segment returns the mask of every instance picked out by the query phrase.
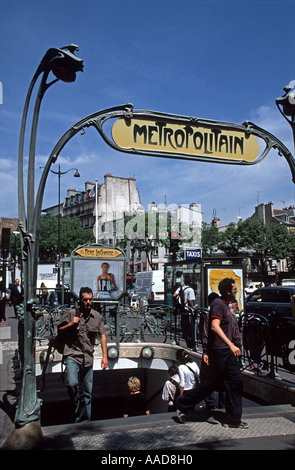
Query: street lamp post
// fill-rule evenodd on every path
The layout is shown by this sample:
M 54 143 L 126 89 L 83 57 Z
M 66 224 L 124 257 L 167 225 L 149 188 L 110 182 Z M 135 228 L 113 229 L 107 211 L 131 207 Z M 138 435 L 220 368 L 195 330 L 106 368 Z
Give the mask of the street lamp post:
M 295 85 L 295 80 L 292 82 L 294 83 L 293 88 L 290 84 L 284 87 L 285 95 L 282 96 L 276 99 L 276 104 L 279 110 L 283 116 L 291 126 L 293 132 L 294 146 L 295 147 L 295 91 L 291 91 L 294 89 Z
M 60 240 L 61 238 L 61 219 L 60 200 L 60 183 L 61 175 L 63 175 L 67 173 L 72 170 L 76 170 L 75 171 L 74 177 L 80 177 L 80 175 L 77 168 L 72 168 L 66 171 L 62 172 L 61 173 L 60 166 L 59 164 L 58 167 L 58 171 L 53 171 L 55 170 L 50 169 L 51 172 L 57 175 L 58 175 L 58 234 L 57 253 L 58 271 L 57 288 L 60 288 L 60 268 L 61 248 Z
M 41 210 L 46 181 L 53 159 L 48 159 L 39 183 L 36 199 L 34 182 L 35 172 L 35 153 L 38 122 L 41 103 L 45 93 L 50 86 L 60 80 L 67 82 L 75 82 L 76 72 L 83 70 L 83 60 L 75 56 L 75 51 L 80 49 L 72 44 L 59 49 L 53 47 L 47 51 L 40 63 L 29 86 L 23 112 L 20 132 L 18 158 L 18 189 L 19 223 L 22 255 L 24 290 L 24 360 L 22 374 L 22 384 L 15 419 L 14 427 L 3 446 L 2 449 L 29 449 L 36 448 L 42 439 L 42 433 L 40 423 L 40 401 L 37 397 L 35 369 L 34 341 L 35 321 L 35 310 L 37 303 L 36 295 L 37 263 L 39 251 L 39 241 Z M 41 80 L 35 102 L 31 126 L 27 186 L 27 205 L 25 206 L 23 173 L 24 169 L 24 144 L 29 105 L 34 87 L 40 76 Z M 47 80 L 51 71 L 57 77 L 47 84 Z

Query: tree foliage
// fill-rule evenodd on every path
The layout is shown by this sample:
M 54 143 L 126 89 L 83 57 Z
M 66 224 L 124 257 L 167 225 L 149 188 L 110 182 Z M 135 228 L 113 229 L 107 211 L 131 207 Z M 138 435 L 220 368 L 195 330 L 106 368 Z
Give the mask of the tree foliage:
M 219 244 L 221 240 L 221 235 L 217 228 L 207 223 L 203 223 L 201 238 L 202 252 L 203 256 L 210 256 L 214 254 L 219 248 Z
M 169 246 L 168 232 L 160 222 L 161 214 L 156 212 L 151 222 L 151 217 L 148 212 L 144 212 L 131 215 L 125 215 L 124 220 L 124 237 L 118 245 L 125 250 L 128 242 L 133 252 L 137 251 L 146 253 L 146 258 L 151 268 L 152 266 L 152 253 L 158 246 Z
M 80 245 L 94 242 L 95 240 L 92 229 L 82 229 L 79 217 L 68 217 L 61 217 L 60 230 L 60 237 L 61 257 L 69 256 L 74 248 Z M 57 258 L 58 234 L 58 217 L 54 216 L 45 216 L 41 218 L 40 232 L 39 255 L 40 262 L 44 263 L 47 262 L 55 262 Z
M 268 270 L 272 270 L 271 264 L 272 260 L 276 260 L 289 259 L 290 268 L 295 267 L 295 234 L 282 224 L 264 224 L 262 220 L 249 218 L 244 221 L 237 223 L 239 224 L 230 223 L 224 232 L 219 232 L 217 228 L 204 223 L 202 234 L 202 248 L 204 256 L 210 256 L 217 251 L 221 251 L 228 256 L 235 256 L 242 252 L 246 252 L 257 256 L 260 263 L 262 273 L 266 273 Z

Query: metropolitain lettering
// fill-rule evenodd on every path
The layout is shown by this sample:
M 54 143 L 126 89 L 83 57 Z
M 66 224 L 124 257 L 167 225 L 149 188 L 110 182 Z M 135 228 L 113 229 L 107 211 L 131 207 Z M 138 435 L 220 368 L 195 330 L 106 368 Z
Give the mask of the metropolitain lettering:
M 182 128 L 175 129 L 168 126 L 166 122 L 161 121 L 157 121 L 150 125 L 142 124 L 144 125 L 134 124 L 133 131 L 133 139 L 135 144 L 139 142 L 148 145 L 160 146 L 166 149 L 188 149 L 192 147 L 196 150 L 202 152 L 205 156 L 216 153 L 244 155 L 244 141 L 245 137 L 241 136 L 224 134 L 221 129 L 213 128 L 206 130 L 196 130 L 191 126 L 187 125 Z

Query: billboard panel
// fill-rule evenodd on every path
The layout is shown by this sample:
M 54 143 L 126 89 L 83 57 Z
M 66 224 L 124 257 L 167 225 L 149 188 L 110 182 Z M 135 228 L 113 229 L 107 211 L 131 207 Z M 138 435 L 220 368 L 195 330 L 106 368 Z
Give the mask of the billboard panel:
M 79 296 L 80 288 L 86 286 L 92 288 L 94 299 L 102 301 L 108 301 L 116 300 L 124 294 L 126 290 L 126 261 L 125 254 L 120 250 L 114 247 L 96 246 L 91 245 L 86 247 L 80 247 L 72 252 L 71 267 L 71 290 L 74 295 Z

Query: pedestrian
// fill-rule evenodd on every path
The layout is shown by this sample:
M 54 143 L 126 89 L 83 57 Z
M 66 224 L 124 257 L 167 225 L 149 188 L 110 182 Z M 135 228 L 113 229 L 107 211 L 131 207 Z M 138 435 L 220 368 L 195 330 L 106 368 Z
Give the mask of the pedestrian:
M 132 376 L 128 380 L 127 384 L 129 389 L 129 393 L 125 400 L 123 417 L 126 418 L 130 416 L 136 416 L 145 414 L 148 415 L 150 414 L 146 401 L 146 396 L 141 390 L 141 384 L 140 380 L 136 377 Z
M 93 291 L 88 287 L 83 287 L 80 289 L 79 302 L 79 308 L 71 309 L 66 313 L 58 327 L 59 333 L 65 334 L 64 361 L 66 367 L 65 374 L 68 392 L 71 401 L 74 407 L 75 422 L 90 421 L 91 417 L 91 409 L 93 382 L 93 357 L 95 341 L 98 335 L 100 336 L 100 341 L 102 352 L 101 366 L 103 370 L 108 367 L 107 350 L 107 344 L 103 320 L 101 314 L 92 309 L 93 297 Z
M 200 371 L 198 365 L 193 361 L 191 357 L 185 349 L 177 350 L 176 357 L 180 364 L 178 368 L 178 372 L 180 380 L 180 391 L 179 395 L 180 397 L 186 394 L 193 389 L 200 380 L 199 379 Z M 192 411 L 194 408 L 194 404 L 190 408 Z
M 200 370 L 200 378 L 202 383 L 205 379 L 211 376 L 210 375 L 211 370 L 209 367 L 209 360 L 207 348 L 208 348 L 208 338 L 209 316 L 209 309 L 203 318 L 202 329 L 202 343 L 203 353 L 201 365 Z M 222 384 L 222 388 L 218 392 L 218 402 L 216 402 L 215 395 L 215 391 L 213 392 L 205 398 L 205 405 L 208 410 L 211 410 L 217 408 L 225 408 L 225 392 Z M 215 292 L 211 292 L 208 296 L 208 306 L 210 307 L 213 301 L 220 296 Z
M 20 284 L 20 280 L 17 278 L 14 285 L 11 289 L 11 291 L 9 303 L 10 305 L 12 304 L 14 308 L 14 312 L 16 319 L 18 316 L 17 311 L 17 307 L 24 302 L 24 290 L 23 288 Z
M 177 397 L 178 397 L 180 392 L 179 391 L 180 387 L 179 385 L 180 379 L 178 373 L 178 367 L 175 365 L 173 365 L 169 367 L 168 372 L 170 376 L 170 378 L 165 382 L 162 393 L 162 400 L 166 402 L 168 402 L 168 412 L 171 411 L 176 411 L 175 401 Z
M 0 284 L 0 323 L 2 323 L 5 321 L 6 321 L 5 309 L 6 289 L 3 281 L 1 281 Z
M 179 312 L 181 313 L 181 328 L 183 337 L 186 342 L 187 347 L 191 349 L 195 349 L 196 342 L 195 341 L 195 317 L 194 312 L 195 292 L 191 286 L 192 282 L 189 276 L 185 276 L 184 281 L 184 285 L 177 288 L 173 295 L 174 300 Z
M 226 391 L 226 407 L 227 415 L 226 420 L 223 424 L 224 427 L 242 428 L 247 428 L 248 424 L 241 420 L 242 416 L 242 387 L 243 383 L 239 360 L 241 353 L 241 335 L 237 335 L 237 320 L 230 310 L 229 305 L 235 299 L 237 288 L 234 280 L 230 278 L 225 278 L 220 282 L 218 287 L 221 297 L 214 300 L 211 305 L 210 310 L 209 323 L 208 358 L 209 364 L 212 369 L 212 376 L 207 379 L 186 394 L 178 398 L 177 403 L 177 414 L 180 422 L 185 422 L 185 413 L 193 405 L 198 403 L 223 384 Z
M 40 286 L 41 296 L 41 305 L 44 306 L 46 305 L 47 301 L 48 294 L 48 290 L 45 284 L 44 283 L 43 281 Z

